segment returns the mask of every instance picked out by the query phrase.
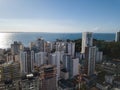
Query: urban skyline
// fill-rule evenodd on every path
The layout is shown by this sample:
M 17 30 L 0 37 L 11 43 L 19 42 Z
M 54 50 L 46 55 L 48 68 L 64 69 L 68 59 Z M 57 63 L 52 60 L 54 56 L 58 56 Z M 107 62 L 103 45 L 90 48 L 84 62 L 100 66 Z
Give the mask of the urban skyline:
M 118 32 L 116 33 L 116 37 L 114 41 L 110 41 L 98 40 L 93 38 L 93 32 L 83 32 L 82 35 L 82 39 L 72 40 L 64 40 L 56 39 L 56 41 L 52 42 L 44 40 L 44 38 L 37 38 L 37 40 L 30 42 L 29 46 L 23 46 L 25 45 L 21 42 L 15 41 L 10 45 L 10 48 L 6 49 L 0 49 L 0 89 L 3 90 L 9 89 L 12 90 L 26 90 L 30 89 L 35 90 L 84 90 L 115 90 L 120 89 L 120 64 L 119 49 L 115 48 L 119 48 L 120 40 L 120 33 Z M 107 48 L 103 45 L 107 45 L 108 44 Z M 106 52 L 105 50 L 111 50 Z M 112 45 L 112 48 L 109 46 Z

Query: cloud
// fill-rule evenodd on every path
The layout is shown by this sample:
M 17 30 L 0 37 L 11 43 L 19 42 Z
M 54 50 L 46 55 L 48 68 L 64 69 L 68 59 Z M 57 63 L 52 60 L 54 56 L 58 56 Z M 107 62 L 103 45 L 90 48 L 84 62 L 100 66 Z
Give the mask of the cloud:
M 99 33 L 100 32 L 113 32 L 114 28 L 112 28 L 108 27 L 108 28 L 101 26 L 94 26 L 89 24 L 89 25 L 84 23 L 84 24 L 81 22 L 77 22 L 73 20 L 67 20 L 63 19 L 65 20 L 60 19 L 62 20 L 58 20 L 42 19 L 0 19 L 0 32 L 61 32 L 68 33 L 66 32 L 72 33 L 81 32 L 85 32 L 87 31 Z
M 39 20 L 35 19 L 31 20 L 33 19 L 0 19 L 0 28 L 1 32 L 28 32 L 26 31 L 33 32 L 75 32 L 79 31 L 80 27 L 76 24 L 77 23 L 71 20 L 52 20 L 38 19 Z

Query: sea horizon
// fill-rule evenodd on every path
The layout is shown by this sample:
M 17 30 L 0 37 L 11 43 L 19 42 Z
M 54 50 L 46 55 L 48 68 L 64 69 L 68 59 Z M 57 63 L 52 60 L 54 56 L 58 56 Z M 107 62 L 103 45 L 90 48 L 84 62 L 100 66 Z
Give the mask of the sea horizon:
M 24 31 L 20 32 L 19 31 L 17 32 L 2 32 L 4 31 L 0 32 L 1 33 L 52 33 L 52 34 L 56 33 L 59 34 L 57 33 L 62 34 L 73 34 L 84 33 L 82 32 L 31 32 L 33 31 L 25 32 L 27 31 L 23 32 Z M 116 32 L 98 32 L 86 31 L 87 32 L 92 32 L 94 34 L 116 34 Z
M 45 39 L 43 40 L 50 41 L 56 41 L 56 39 L 66 40 L 68 39 L 72 40 L 81 39 L 82 37 L 82 33 L 52 33 L 46 32 L 48 33 L 44 32 L 12 32 L 14 33 L 10 32 L 5 32 L 7 33 L 0 33 L 1 38 L 0 40 L 0 44 L 1 42 L 0 48 L 6 48 L 10 47 L 10 43 L 11 44 L 15 41 L 21 42 L 26 46 L 28 46 L 30 42 L 32 42 L 36 40 L 41 37 Z M 93 33 L 93 38 L 98 40 L 113 41 L 115 40 L 115 33 Z

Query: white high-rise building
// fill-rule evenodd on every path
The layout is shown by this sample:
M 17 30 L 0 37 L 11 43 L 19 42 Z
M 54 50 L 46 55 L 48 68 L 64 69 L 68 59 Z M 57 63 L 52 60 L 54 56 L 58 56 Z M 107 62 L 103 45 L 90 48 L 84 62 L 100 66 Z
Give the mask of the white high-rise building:
M 72 60 L 72 59 L 71 55 L 67 54 L 64 54 L 63 59 L 63 64 L 65 69 L 67 69 L 67 71 L 70 71 L 70 68 L 72 68 L 72 66 L 70 66 L 70 64 Z
M 31 71 L 34 72 L 35 59 L 35 54 L 33 50 L 31 52 Z
M 82 35 L 82 48 L 81 53 L 85 53 L 85 47 L 93 46 L 93 37 L 92 32 L 83 32 Z
M 74 58 L 76 59 L 72 59 L 73 63 L 73 76 L 80 74 L 79 73 L 79 58 Z
M 20 69 L 22 74 L 26 74 L 28 71 L 28 69 L 27 64 L 28 66 L 27 59 L 27 52 L 21 51 L 20 52 Z
M 57 68 L 56 66 L 57 70 L 57 75 L 59 79 L 60 75 L 60 52 L 58 51 L 55 52 L 56 55 L 56 59 L 57 63 L 56 61 Z
M 61 50 L 61 46 L 60 42 L 56 42 L 55 47 L 56 51 L 60 51 Z
M 39 53 L 35 53 L 35 64 L 38 66 L 40 66 L 44 64 L 45 62 L 45 58 L 44 60 L 45 54 L 44 52 L 37 52 Z
M 72 58 L 71 55 L 67 54 L 66 53 L 63 57 L 63 63 L 64 61 L 63 65 L 64 63 L 64 68 L 66 69 L 69 74 L 69 78 L 71 78 L 76 75 L 79 74 L 79 59 L 77 58 Z
M 33 72 L 34 72 L 34 60 L 35 62 L 34 55 L 34 51 L 28 51 L 30 50 L 26 51 L 20 51 L 20 63 L 21 73 L 23 74 L 27 74 Z
M 116 42 L 120 42 L 120 31 L 118 32 L 116 32 L 116 36 L 115 40 Z
M 54 52 L 56 53 L 51 53 L 49 59 L 49 64 L 56 65 L 57 71 L 57 78 L 61 77 L 60 76 L 60 60 L 61 56 L 60 58 L 60 52 L 58 51 Z
M 65 51 L 66 47 L 64 46 L 66 46 L 66 42 L 57 42 L 56 41 L 55 46 L 56 51 Z
M 56 65 L 56 61 L 57 63 L 56 58 L 56 54 L 55 53 L 51 53 L 49 57 L 48 65 L 49 64 Z
M 64 51 L 60 51 L 60 61 L 64 62 L 63 61 Z
M 75 43 L 71 42 L 69 43 L 67 43 L 67 53 L 73 57 L 76 55 L 74 55 L 75 53 Z

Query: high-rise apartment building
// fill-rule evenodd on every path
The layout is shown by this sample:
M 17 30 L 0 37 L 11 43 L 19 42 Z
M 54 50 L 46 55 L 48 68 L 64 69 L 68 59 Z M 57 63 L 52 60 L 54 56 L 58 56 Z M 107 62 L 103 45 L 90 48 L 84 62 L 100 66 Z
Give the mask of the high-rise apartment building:
M 45 48 L 45 42 L 43 38 L 38 38 L 36 41 L 36 45 L 37 49 L 41 52 L 44 52 Z
M 23 46 L 21 42 L 19 42 L 15 41 L 12 45 L 11 43 L 11 51 L 12 55 L 19 54 L 19 52 L 22 48 L 22 46 Z
M 20 62 L 21 74 L 26 74 L 30 73 L 34 71 L 34 51 L 30 51 L 29 48 L 24 51 L 20 51 Z
M 55 52 L 56 56 L 56 62 L 57 74 L 57 78 L 61 77 L 60 76 L 60 52 L 58 51 Z
M 75 53 L 75 43 L 71 42 L 67 43 L 66 47 L 67 53 L 73 57 L 76 55 L 74 55 Z
M 94 74 L 95 70 L 95 66 L 96 56 L 97 47 L 95 46 L 93 47 L 86 47 L 85 50 L 85 61 L 84 65 L 85 71 L 84 69 L 85 73 L 85 74 L 89 75 L 87 76 Z
M 28 69 L 27 65 L 28 67 L 27 56 L 27 52 L 21 51 L 20 54 L 20 65 L 21 73 L 23 74 L 27 74 L 28 73 Z
M 61 49 L 61 42 L 56 42 L 55 45 L 55 49 L 56 51 L 60 51 Z
M 118 32 L 116 32 L 116 36 L 115 40 L 116 42 L 120 42 L 120 31 Z
M 72 59 L 71 55 L 67 54 L 66 53 L 63 57 L 63 63 L 64 61 L 63 65 L 65 69 L 66 69 L 69 74 L 70 79 L 72 76 L 72 69 L 73 67 L 71 63 L 72 63 Z
M 92 32 L 83 32 L 82 35 L 82 48 L 81 53 L 85 53 L 85 47 L 93 46 L 93 37 Z
M 20 78 L 20 66 L 18 62 L 9 61 L 8 63 L 4 63 L 4 64 L 0 66 L 0 81 L 10 80 L 9 79 L 15 80 Z
M 49 56 L 48 64 L 56 65 L 56 61 L 57 63 L 56 58 L 56 54 L 54 53 L 50 53 Z
M 45 43 L 45 49 L 44 47 L 45 50 L 43 51 L 47 52 L 51 52 L 53 49 L 53 43 L 48 41 L 46 42 Z
M 40 90 L 57 90 L 56 85 L 57 87 L 56 83 L 57 85 L 56 78 L 56 67 L 53 65 L 45 65 L 41 67 L 40 70 L 40 77 L 41 79 Z
M 71 78 L 76 75 L 79 74 L 79 67 L 78 69 L 79 65 L 79 59 L 77 58 L 72 58 L 72 56 L 68 54 L 66 54 L 63 56 L 63 60 L 64 64 L 63 62 L 64 67 L 67 71 L 69 74 L 69 78 Z
M 55 41 L 55 50 L 58 51 L 65 51 L 66 47 L 66 42 L 61 41 L 57 41 L 56 43 Z
M 31 71 L 34 72 L 35 60 L 35 53 L 32 49 L 31 54 L 31 60 L 30 58 L 31 62 Z
M 60 58 L 60 52 L 58 51 L 54 52 L 56 53 L 51 53 L 49 56 L 49 64 L 54 65 L 56 65 L 57 73 L 57 80 L 60 76 L 60 60 L 61 56 Z
M 39 67 L 40 66 L 44 64 L 45 64 L 45 52 L 37 52 L 39 53 L 35 53 L 35 65 Z
M 73 66 L 73 76 L 75 76 L 79 74 L 79 58 L 73 58 L 72 60 L 73 64 L 72 62 Z

